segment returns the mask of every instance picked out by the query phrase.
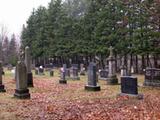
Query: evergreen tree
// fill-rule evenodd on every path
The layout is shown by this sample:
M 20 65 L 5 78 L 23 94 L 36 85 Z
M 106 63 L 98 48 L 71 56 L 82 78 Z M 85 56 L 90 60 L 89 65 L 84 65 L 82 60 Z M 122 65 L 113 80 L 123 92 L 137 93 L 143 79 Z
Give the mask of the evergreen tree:
M 14 33 L 11 37 L 11 39 L 9 45 L 9 62 L 13 65 L 15 66 L 17 62 L 18 58 L 17 49 L 16 38 Z

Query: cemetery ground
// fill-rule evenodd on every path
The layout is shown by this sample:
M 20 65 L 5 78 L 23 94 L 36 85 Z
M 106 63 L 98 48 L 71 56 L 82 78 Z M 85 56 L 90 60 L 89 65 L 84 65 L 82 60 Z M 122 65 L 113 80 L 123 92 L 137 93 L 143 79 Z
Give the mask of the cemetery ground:
M 59 84 L 59 75 L 56 69 L 54 77 L 49 77 L 49 73 L 43 76 L 34 75 L 33 79 L 34 83 L 34 88 L 29 88 L 31 96 L 31 99 L 25 100 L 20 100 L 13 97 L 15 86 L 15 82 L 11 73 L 7 70 L 5 76 L 3 76 L 3 82 L 6 89 L 6 93 L 0 93 L 0 120 L 132 120 L 130 119 L 137 120 L 156 120 L 160 119 L 160 89 L 151 87 L 144 87 L 142 86 L 144 79 L 143 75 L 138 75 L 138 80 L 139 88 L 138 86 L 139 93 L 144 93 L 144 99 L 140 100 L 134 99 L 127 97 L 117 97 L 117 94 L 120 93 L 120 85 L 106 85 L 106 81 L 102 80 L 98 80 L 101 87 L 101 91 L 97 92 L 88 92 L 83 89 L 85 85 L 87 80 L 87 76 L 81 76 L 81 80 L 77 81 L 69 80 L 68 79 L 67 84 Z

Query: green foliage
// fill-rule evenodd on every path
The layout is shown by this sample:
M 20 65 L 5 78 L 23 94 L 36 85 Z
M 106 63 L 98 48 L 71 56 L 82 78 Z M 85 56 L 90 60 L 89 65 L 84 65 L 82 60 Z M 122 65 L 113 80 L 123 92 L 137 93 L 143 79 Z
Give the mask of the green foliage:
M 160 32 L 159 33 L 160 28 L 158 24 L 157 18 L 160 14 L 159 9 L 159 4 L 156 0 L 150 1 L 152 0 L 121 0 L 123 1 L 115 0 L 65 0 L 64 2 L 60 0 L 51 0 L 48 8 L 40 6 L 37 10 L 33 10 L 33 11 L 27 22 L 27 26 L 23 27 L 21 39 L 22 39 L 22 48 L 27 45 L 31 48 L 32 52 L 32 56 L 35 58 L 42 57 L 61 57 L 71 57 L 77 55 L 81 56 L 92 55 L 101 55 L 105 56 L 107 54 L 109 46 L 112 46 L 116 48 L 115 50 L 117 54 L 122 54 L 122 55 L 130 53 L 137 54 L 158 54 L 160 50 L 160 47 L 154 44 L 159 40 Z

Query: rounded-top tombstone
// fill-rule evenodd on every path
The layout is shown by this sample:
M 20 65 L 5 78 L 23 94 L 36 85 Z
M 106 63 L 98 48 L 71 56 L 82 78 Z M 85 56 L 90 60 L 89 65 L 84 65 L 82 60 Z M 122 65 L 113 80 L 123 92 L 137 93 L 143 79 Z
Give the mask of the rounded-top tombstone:
M 88 71 L 88 83 L 85 87 L 85 90 L 92 91 L 100 91 L 100 87 L 101 86 L 97 85 L 97 79 L 96 68 L 96 64 L 92 62 L 89 64 Z
M 14 95 L 16 98 L 23 99 L 30 98 L 29 88 L 28 90 L 27 86 L 28 88 L 27 81 L 27 69 L 25 63 L 23 61 L 23 52 L 20 57 L 20 62 L 19 60 L 16 66 L 16 87 Z

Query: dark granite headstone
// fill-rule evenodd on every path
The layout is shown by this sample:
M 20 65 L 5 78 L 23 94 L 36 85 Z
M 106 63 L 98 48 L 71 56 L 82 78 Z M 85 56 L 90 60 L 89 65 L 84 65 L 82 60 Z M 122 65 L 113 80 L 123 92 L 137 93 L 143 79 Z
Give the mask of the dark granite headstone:
M 85 90 L 94 91 L 100 91 L 100 87 L 101 86 L 97 85 L 97 79 L 96 68 L 96 64 L 92 62 L 89 64 L 88 71 L 88 83 L 85 87 Z
M 3 72 L 2 63 L 0 60 L 0 92 L 6 92 L 5 88 L 4 90 L 5 87 L 2 82 L 2 76 Z
M 152 68 L 147 68 L 145 71 L 145 78 L 144 85 L 147 86 L 151 86 L 160 87 L 160 69 Z
M 52 70 L 49 71 L 51 77 L 54 76 L 54 71 Z
M 108 76 L 108 70 L 100 70 L 99 73 L 99 79 L 102 80 L 107 80 Z
M 137 78 L 136 77 L 124 76 L 122 77 L 121 78 L 121 91 L 122 93 L 131 94 L 137 95 L 138 94 L 137 83 Z
M 121 79 L 121 93 L 118 95 L 122 96 L 126 96 L 126 95 L 130 97 L 141 99 L 143 99 L 143 95 L 142 94 L 138 94 L 138 90 L 137 79 L 136 77 L 128 76 L 122 76 Z

